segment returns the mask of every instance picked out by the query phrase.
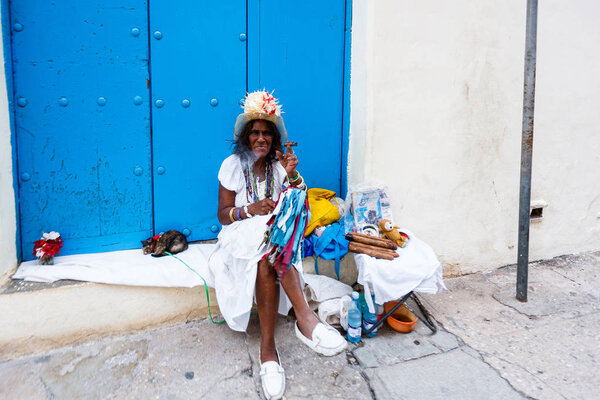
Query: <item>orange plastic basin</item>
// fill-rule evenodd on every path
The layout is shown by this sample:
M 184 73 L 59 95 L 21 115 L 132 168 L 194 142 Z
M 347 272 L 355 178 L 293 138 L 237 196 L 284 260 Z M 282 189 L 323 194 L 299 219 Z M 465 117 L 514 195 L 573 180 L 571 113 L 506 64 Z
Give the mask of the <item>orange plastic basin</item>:
M 395 330 L 402 333 L 408 333 L 412 331 L 418 319 L 405 305 L 403 305 L 387 318 L 387 322 L 390 327 Z M 389 312 L 398 302 L 387 302 L 384 307 L 385 313 Z

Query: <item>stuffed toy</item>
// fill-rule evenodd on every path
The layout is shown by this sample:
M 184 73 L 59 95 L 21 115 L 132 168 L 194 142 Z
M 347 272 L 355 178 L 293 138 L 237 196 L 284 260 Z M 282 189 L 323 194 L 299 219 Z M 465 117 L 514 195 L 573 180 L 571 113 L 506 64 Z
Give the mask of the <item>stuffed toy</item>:
M 383 219 L 379 221 L 379 228 L 381 232 L 383 237 L 393 241 L 400 247 L 406 247 L 408 240 L 408 235 L 399 231 L 398 232 L 399 227 L 393 225 L 391 221 L 387 219 Z

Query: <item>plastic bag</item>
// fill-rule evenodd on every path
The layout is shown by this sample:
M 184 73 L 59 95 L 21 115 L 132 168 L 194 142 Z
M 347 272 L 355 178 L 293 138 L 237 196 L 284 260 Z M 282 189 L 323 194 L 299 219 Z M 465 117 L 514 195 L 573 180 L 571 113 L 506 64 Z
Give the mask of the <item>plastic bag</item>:
M 335 197 L 330 199 L 330 201 L 333 205 L 337 207 L 340 217 L 345 215 L 346 213 L 346 207 L 345 200 L 339 197 Z
M 347 330 L 348 328 L 348 324 L 347 319 L 349 306 L 351 302 L 351 298 L 346 295 L 340 298 L 330 299 L 320 304 L 318 310 L 318 318 L 324 323 L 334 326 L 340 326 Z
M 345 201 L 346 214 L 343 216 L 347 231 L 354 229 L 359 232 L 378 236 L 379 231 L 378 224 L 379 220 L 386 219 L 393 221 L 391 205 L 386 186 L 374 186 L 362 183 L 351 187 Z
M 307 299 L 319 302 L 323 302 L 332 299 L 341 298 L 342 296 L 351 294 L 353 290 L 350 286 L 339 281 L 323 275 L 304 274 L 304 279 L 307 286 L 304 289 Z

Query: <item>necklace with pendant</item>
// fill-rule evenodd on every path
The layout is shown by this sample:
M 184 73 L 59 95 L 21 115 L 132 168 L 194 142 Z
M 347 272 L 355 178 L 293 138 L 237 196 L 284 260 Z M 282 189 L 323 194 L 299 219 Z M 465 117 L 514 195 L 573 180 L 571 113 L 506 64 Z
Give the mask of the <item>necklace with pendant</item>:
M 249 173 L 246 180 L 246 185 L 248 189 L 250 196 L 252 196 L 254 202 L 259 201 L 257 185 L 257 178 L 254 173 L 254 166 L 250 160 L 248 160 L 248 171 Z M 274 181 L 273 176 L 272 165 L 267 162 L 265 170 L 265 198 L 271 198 L 273 191 L 273 185 Z

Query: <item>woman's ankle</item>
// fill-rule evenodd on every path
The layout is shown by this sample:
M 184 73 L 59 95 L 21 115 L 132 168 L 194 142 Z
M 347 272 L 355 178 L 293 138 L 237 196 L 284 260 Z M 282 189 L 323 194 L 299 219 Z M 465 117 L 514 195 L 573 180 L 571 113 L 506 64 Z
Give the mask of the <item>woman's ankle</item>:
M 269 341 L 265 342 L 261 341 L 260 348 L 260 362 L 261 364 L 268 361 L 274 361 L 279 362 L 277 355 L 276 347 L 274 341 Z
M 296 315 L 299 329 L 305 337 L 312 340 L 312 332 L 319 321 L 315 314 L 311 311 L 303 315 Z

